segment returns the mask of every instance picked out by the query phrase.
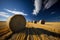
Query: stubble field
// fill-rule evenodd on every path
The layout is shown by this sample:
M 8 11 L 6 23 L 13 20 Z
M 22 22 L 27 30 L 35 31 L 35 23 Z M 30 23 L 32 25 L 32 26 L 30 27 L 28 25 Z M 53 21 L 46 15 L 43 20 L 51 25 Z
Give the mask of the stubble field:
M 26 28 L 19 33 L 14 33 L 10 30 L 9 29 L 6 25 L 6 22 L 0 22 L 0 40 L 60 40 L 60 22 L 46 22 L 45 25 L 39 24 L 41 23 L 37 23 L 27 22 L 26 24 Z

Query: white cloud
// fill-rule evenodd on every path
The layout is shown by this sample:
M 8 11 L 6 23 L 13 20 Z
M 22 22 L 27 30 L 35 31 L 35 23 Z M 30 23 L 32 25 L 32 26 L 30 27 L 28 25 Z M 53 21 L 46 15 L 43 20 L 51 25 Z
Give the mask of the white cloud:
M 55 12 L 51 12 L 51 15 L 55 14 Z
M 48 1 L 49 0 L 44 0 L 43 4 L 45 5 Z
M 7 11 L 14 14 L 19 14 L 27 16 L 25 15 L 28 15 L 24 13 L 19 11 L 14 11 L 6 9 L 5 10 Z
M 0 12 L 0 16 L 7 17 L 8 17 L 10 16 L 6 14 L 9 14 L 5 12 Z
M 45 6 L 44 8 L 47 9 L 54 5 L 58 0 L 48 0 L 48 1 Z
M 33 13 L 35 15 L 37 15 L 41 9 L 42 4 L 42 0 L 35 0 L 34 3 L 35 10 L 34 8 Z
M 14 10 L 16 10 L 15 8 Z

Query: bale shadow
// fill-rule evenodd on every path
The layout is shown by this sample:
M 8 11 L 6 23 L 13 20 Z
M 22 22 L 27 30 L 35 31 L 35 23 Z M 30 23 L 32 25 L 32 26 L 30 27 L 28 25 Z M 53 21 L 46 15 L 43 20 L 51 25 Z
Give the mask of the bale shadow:
M 59 37 L 60 39 L 60 34 L 53 32 L 46 30 L 39 28 L 26 28 L 24 31 L 25 34 L 28 35 L 38 35 L 45 34 L 49 36 Z
M 54 36 L 54 37 L 57 37 L 60 38 L 60 34 L 57 33 L 51 32 L 47 30 L 45 30 L 40 28 L 26 28 L 21 31 L 19 33 L 25 33 L 25 35 L 26 35 L 24 39 L 27 39 L 27 37 L 28 35 L 41 35 L 41 34 L 45 34 L 49 36 Z M 7 37 L 5 40 L 7 40 L 10 39 L 12 37 L 12 35 L 17 34 L 13 32 L 9 37 Z M 18 33 L 17 33 L 18 34 Z

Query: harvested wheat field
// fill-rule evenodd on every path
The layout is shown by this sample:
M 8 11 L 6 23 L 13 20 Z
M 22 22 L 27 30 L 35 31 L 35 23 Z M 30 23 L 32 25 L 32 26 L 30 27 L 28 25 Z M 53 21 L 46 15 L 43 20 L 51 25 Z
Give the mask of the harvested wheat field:
M 47 22 L 43 25 L 39 23 L 36 24 L 29 22 L 26 23 L 26 28 L 18 33 L 14 33 L 11 31 L 9 29 L 6 25 L 4 26 L 2 26 L 6 23 L 4 22 L 0 22 L 0 40 L 60 40 L 60 22 Z M 3 28 L 2 29 L 2 27 L 3 27 Z M 6 33 L 5 34 L 5 32 L 6 32 Z

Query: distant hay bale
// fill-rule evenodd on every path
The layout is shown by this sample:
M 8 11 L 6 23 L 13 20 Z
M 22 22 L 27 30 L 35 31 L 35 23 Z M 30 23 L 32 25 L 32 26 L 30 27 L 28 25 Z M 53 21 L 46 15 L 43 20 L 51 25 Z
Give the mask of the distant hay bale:
M 37 21 L 33 21 L 33 23 L 37 23 Z
M 24 16 L 16 14 L 16 15 L 13 16 L 8 19 L 7 24 L 10 29 L 14 32 L 19 32 L 23 29 L 24 29 L 26 24 L 26 20 L 25 20 Z
M 37 23 L 37 21 L 34 21 L 34 23 Z
M 39 23 L 44 24 L 45 24 L 45 20 L 40 20 Z

